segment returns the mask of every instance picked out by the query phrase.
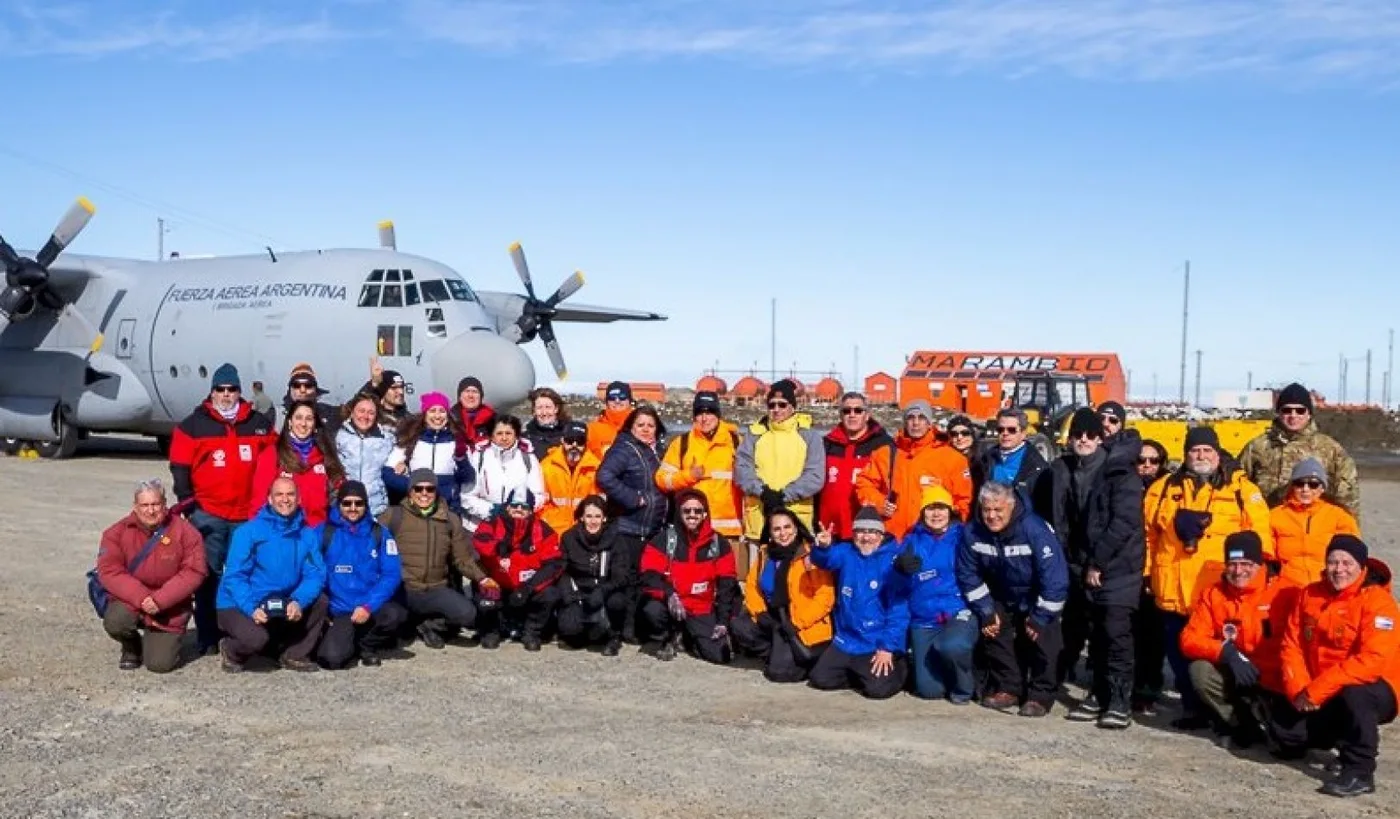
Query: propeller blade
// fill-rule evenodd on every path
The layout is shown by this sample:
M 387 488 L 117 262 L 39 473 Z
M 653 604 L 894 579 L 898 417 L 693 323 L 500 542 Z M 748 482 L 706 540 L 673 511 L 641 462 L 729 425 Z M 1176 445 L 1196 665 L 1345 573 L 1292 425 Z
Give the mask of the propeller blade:
M 84 328 L 88 336 L 92 338 L 87 355 L 89 358 L 101 349 L 105 340 L 104 334 L 95 327 L 82 312 L 69 303 L 65 305 L 63 310 L 64 316 L 75 321 Z
M 396 251 L 396 234 L 394 224 L 391 220 L 383 220 L 378 225 L 378 234 L 380 247 L 382 248 Z
M 0 236 L 0 265 L 7 271 L 14 267 L 18 266 L 20 258 L 15 250 Z
M 581 271 L 575 271 L 571 276 L 567 278 L 546 302 L 546 306 L 552 308 L 578 291 L 585 283 L 585 278 Z
M 537 300 L 528 267 L 521 245 L 518 241 L 511 244 L 508 249 L 515 269 L 523 283 L 531 300 Z
M 45 245 L 34 259 L 40 267 L 47 269 L 58 256 L 81 232 L 88 223 L 95 211 L 95 207 L 86 197 L 79 197 L 63 218 Z
M 551 321 L 543 320 L 539 327 L 539 337 L 544 343 L 550 361 L 558 377 L 562 380 L 567 378 L 568 372 L 558 341 L 554 334 Z

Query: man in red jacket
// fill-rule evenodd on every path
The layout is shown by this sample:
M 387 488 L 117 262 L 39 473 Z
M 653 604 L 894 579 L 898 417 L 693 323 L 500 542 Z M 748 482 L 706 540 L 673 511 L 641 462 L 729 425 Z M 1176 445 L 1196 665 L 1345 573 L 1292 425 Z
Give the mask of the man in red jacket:
M 162 674 L 173 670 L 179 659 L 181 639 L 192 610 L 192 596 L 207 574 L 203 542 L 197 530 L 182 517 L 169 515 L 164 487 L 157 479 L 140 482 L 135 492 L 132 512 L 104 531 L 97 560 L 98 576 L 110 599 L 102 624 L 107 633 L 121 644 L 120 670 L 134 670 L 144 664 L 149 671 Z M 131 566 L 142 551 L 146 553 L 137 566 Z
M 868 463 L 873 453 L 893 444 L 893 439 L 871 415 L 865 398 L 860 392 L 846 392 L 840 400 L 840 424 L 823 437 L 826 463 L 826 481 L 818 497 L 817 526 L 814 531 L 830 528 L 839 542 L 852 538 L 852 522 L 859 505 L 855 489 L 856 478 Z
M 252 484 L 259 452 L 278 440 L 271 421 L 241 397 L 240 375 L 233 365 L 225 362 L 213 372 L 210 396 L 177 426 L 172 436 L 169 458 L 175 494 L 181 502 L 193 499 L 194 508 L 189 520 L 203 538 L 208 574 L 196 594 L 195 622 L 198 634 L 198 647 L 200 655 L 216 650 L 221 635 L 217 625 L 215 598 L 233 529 L 248 519 L 252 495 Z

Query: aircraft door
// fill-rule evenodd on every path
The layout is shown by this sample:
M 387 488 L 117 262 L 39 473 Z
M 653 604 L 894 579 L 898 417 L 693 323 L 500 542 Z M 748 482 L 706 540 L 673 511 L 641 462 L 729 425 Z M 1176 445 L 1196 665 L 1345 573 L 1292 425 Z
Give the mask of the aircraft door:
M 133 356 L 136 340 L 135 336 L 137 323 L 136 319 L 122 319 L 119 324 L 117 336 L 116 355 L 117 359 L 129 359 Z

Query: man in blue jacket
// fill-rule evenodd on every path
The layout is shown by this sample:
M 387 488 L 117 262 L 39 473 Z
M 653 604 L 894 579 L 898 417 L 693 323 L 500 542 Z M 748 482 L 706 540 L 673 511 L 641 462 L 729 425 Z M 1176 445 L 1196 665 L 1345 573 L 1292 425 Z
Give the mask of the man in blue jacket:
M 408 618 L 405 608 L 392 599 L 402 580 L 401 562 L 396 541 L 390 532 L 367 514 L 369 498 L 367 488 L 359 481 L 345 481 L 338 492 L 338 502 L 319 532 L 319 541 L 324 547 L 324 559 L 327 570 L 326 585 L 331 622 L 319 645 L 318 656 L 322 664 L 331 669 L 346 668 L 354 658 L 357 644 L 361 665 L 380 666 L 380 653 L 396 647 L 398 630 Z
M 1068 572 L 1061 545 L 1048 524 L 1028 509 L 1013 487 L 993 480 L 979 489 L 977 518 L 967 527 L 957 563 L 958 583 L 980 624 L 988 673 L 988 693 L 981 700 L 985 707 L 1007 712 L 1020 706 L 1019 715 L 1042 718 L 1048 714 L 1058 687 L 1056 671 L 1061 644 L 1060 619 L 1068 594 Z
M 906 654 L 909 623 L 908 599 L 910 580 L 894 566 L 901 549 L 893 536 L 886 533 L 883 519 L 874 507 L 862 507 L 853 520 L 853 542 L 833 543 L 833 526 L 825 524 L 810 555 L 813 564 L 834 574 L 837 593 L 833 641 L 811 670 L 808 684 L 820 690 L 854 689 L 870 699 L 887 699 L 902 690 L 908 673 Z M 915 572 L 918 566 L 905 566 Z
M 280 663 L 283 668 L 298 671 L 316 671 L 320 667 L 310 658 L 320 637 L 329 604 L 323 594 L 326 572 L 316 528 L 306 527 L 295 483 L 289 478 L 277 478 L 270 487 L 267 504 L 249 521 L 234 531 L 225 568 L 217 593 L 217 618 L 219 627 L 227 636 L 219 643 L 223 670 L 231 673 L 242 672 L 246 660 L 271 646 L 281 648 Z

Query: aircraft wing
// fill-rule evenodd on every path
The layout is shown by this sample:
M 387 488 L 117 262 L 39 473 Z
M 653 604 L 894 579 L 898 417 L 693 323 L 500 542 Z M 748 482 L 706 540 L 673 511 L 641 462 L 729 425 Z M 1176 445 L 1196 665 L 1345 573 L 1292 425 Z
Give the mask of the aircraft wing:
M 609 323 L 621 320 L 634 321 L 667 321 L 667 316 L 654 312 L 576 304 L 571 302 L 557 306 L 554 321 L 593 323 Z

